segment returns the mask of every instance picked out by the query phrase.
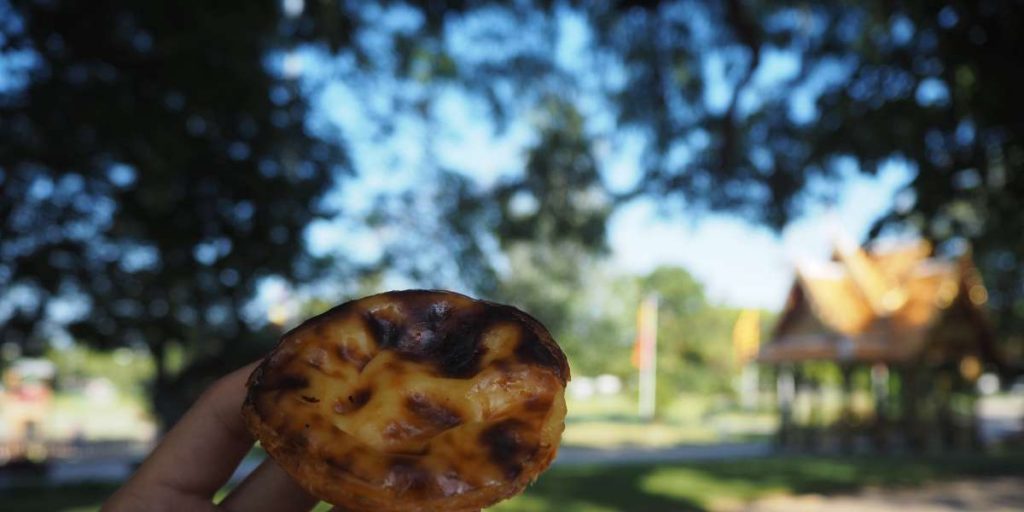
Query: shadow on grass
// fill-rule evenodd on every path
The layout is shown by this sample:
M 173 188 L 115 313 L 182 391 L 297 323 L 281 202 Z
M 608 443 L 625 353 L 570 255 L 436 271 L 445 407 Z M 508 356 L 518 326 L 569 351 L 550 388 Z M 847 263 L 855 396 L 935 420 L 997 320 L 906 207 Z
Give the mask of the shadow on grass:
M 544 475 L 534 486 L 530 487 L 524 496 L 490 509 L 499 512 L 518 511 L 551 511 L 584 512 L 632 510 L 653 512 L 674 511 L 684 512 L 705 510 L 699 503 L 683 498 L 650 492 L 644 487 L 645 481 L 655 468 L 649 465 L 637 466 L 575 468 L 567 469 L 557 468 Z
M 519 511 L 526 512 L 551 510 L 577 512 L 618 511 L 703 511 L 723 503 L 743 503 L 768 494 L 839 494 L 853 492 L 867 486 L 903 487 L 956 477 L 974 477 L 1024 475 L 1024 458 L 1015 453 L 995 456 L 973 455 L 955 455 L 924 457 L 894 456 L 862 457 L 831 457 L 799 456 L 762 458 L 728 461 L 583 468 L 563 467 L 552 469 L 522 496 L 493 509 L 502 512 Z
M 974 477 L 1024 475 L 1024 458 L 1015 453 L 989 456 L 974 454 L 929 456 L 886 456 L 830 457 L 798 456 L 751 459 L 742 463 L 729 463 L 719 462 L 697 463 L 690 466 L 719 482 L 749 482 L 753 480 L 766 487 L 777 487 L 795 494 L 810 493 L 832 494 L 852 491 L 869 486 L 901 487 L 919 485 L 927 482 L 958 477 Z
M 34 486 L 0 490 L 0 509 L 21 512 L 75 512 L 97 510 L 102 503 L 118 488 L 118 484 L 94 483 L 63 486 Z
M 531 512 L 538 511 L 593 512 L 624 511 L 665 512 L 705 511 L 722 502 L 741 503 L 769 494 L 802 494 L 806 493 L 835 494 L 851 492 L 867 486 L 911 486 L 950 478 L 1008 476 L 1024 476 L 1024 459 L 1019 452 L 1000 455 L 954 455 L 923 457 L 898 456 L 848 457 L 789 456 L 725 461 L 609 466 L 554 467 L 522 496 L 490 509 L 496 512 Z M 40 485 L 0 490 L 0 509 L 25 512 L 81 512 L 97 510 L 100 503 L 117 488 L 112 484 L 87 484 L 68 486 L 48 486 Z

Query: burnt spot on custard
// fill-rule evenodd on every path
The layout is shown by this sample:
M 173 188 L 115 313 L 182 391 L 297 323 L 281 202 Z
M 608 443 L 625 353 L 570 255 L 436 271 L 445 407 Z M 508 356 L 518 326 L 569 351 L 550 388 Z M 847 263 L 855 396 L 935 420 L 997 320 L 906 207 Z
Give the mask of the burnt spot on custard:
M 538 450 L 538 445 L 527 440 L 523 434 L 524 429 L 530 428 L 523 422 L 516 419 L 507 419 L 485 428 L 480 434 L 479 441 L 487 450 L 490 462 L 501 469 L 506 477 L 511 480 L 517 478 L 521 473 L 525 464 Z
M 308 388 L 309 384 L 309 380 L 305 376 L 289 374 L 283 374 L 275 378 L 264 378 L 261 383 L 263 390 L 270 391 L 291 391 Z
M 370 360 L 370 356 L 360 353 L 358 350 L 343 343 L 339 343 L 335 348 L 335 352 L 340 359 L 353 365 L 358 370 L 362 370 Z
M 445 430 L 461 424 L 463 420 L 459 413 L 442 405 L 433 402 L 427 397 L 418 393 L 414 393 L 406 398 L 405 405 L 412 413 L 415 417 L 421 420 L 437 430 Z
M 400 341 L 402 330 L 397 323 L 380 315 L 370 312 L 366 312 L 363 316 L 368 330 L 379 347 L 383 349 L 392 349 L 396 348 Z
M 522 404 L 525 411 L 533 413 L 543 413 L 549 411 L 554 401 L 554 397 L 549 395 L 537 395 L 529 398 Z
M 285 440 L 285 444 L 291 447 L 296 450 L 302 450 L 308 446 L 308 441 L 307 437 L 304 432 L 297 432 L 286 436 Z
M 343 414 L 351 413 L 363 407 L 368 403 L 372 396 L 372 390 L 368 389 L 361 389 L 357 391 L 337 400 L 333 406 L 334 413 Z
M 387 474 L 384 480 L 384 485 L 393 491 L 399 494 L 425 495 L 434 490 L 436 486 L 435 480 L 431 472 L 421 466 L 415 458 L 409 457 L 395 457 L 389 461 L 389 466 Z
M 481 371 L 480 363 L 485 351 L 482 343 L 485 335 L 497 324 L 516 324 L 522 327 L 520 338 L 514 352 L 515 358 L 522 362 L 547 368 L 557 374 L 563 382 L 568 381 L 568 366 L 563 354 L 557 348 L 541 324 L 525 313 L 513 307 L 482 301 L 468 300 L 463 304 L 456 304 L 451 300 L 452 294 L 445 292 L 412 290 L 388 293 L 389 299 L 402 314 L 397 315 L 392 311 L 366 311 L 361 313 L 368 331 L 380 349 L 393 351 L 403 358 L 432 365 L 439 375 L 448 378 L 471 378 Z M 353 360 L 343 346 L 338 352 L 344 359 Z
M 348 472 L 352 465 L 352 461 L 348 457 L 328 456 L 323 459 L 326 465 L 333 470 L 341 472 Z
M 552 369 L 558 374 L 560 378 L 565 379 L 559 359 L 550 346 L 544 343 L 533 333 L 528 330 L 522 334 L 514 352 L 517 359 L 522 362 Z
M 421 438 L 431 433 L 422 426 L 411 422 L 397 419 L 389 422 L 382 428 L 381 435 L 384 439 L 401 441 Z

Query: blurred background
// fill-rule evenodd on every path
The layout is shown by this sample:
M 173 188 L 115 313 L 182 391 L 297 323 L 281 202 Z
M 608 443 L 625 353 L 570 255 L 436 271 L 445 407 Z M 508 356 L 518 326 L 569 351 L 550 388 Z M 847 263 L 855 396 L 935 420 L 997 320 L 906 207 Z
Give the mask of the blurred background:
M 1024 383 L 1024 104 L 1017 90 L 1024 79 L 1024 8 L 1018 1 L 764 2 L 758 0 L 639 2 L 339 2 L 308 0 L 239 3 L 0 0 L 0 490 L 5 510 L 95 510 L 211 380 L 264 354 L 283 331 L 335 304 L 378 291 L 415 287 L 445 288 L 518 305 L 544 321 L 568 354 L 573 372 L 563 449 L 553 468 L 534 487 L 496 510 L 955 510 L 1010 510 L 1024 504 Z M 239 477 L 264 457 L 258 448 L 244 461 Z

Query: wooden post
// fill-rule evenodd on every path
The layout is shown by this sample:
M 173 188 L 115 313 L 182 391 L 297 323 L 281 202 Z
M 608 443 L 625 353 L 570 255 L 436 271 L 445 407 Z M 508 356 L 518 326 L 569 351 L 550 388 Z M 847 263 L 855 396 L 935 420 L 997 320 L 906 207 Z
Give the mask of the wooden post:
M 962 367 L 959 371 L 953 371 L 952 376 L 953 382 L 951 394 L 951 400 L 959 402 L 960 408 L 966 412 L 962 415 L 951 411 L 951 416 L 954 421 L 953 427 L 954 431 L 954 444 L 959 450 L 972 451 L 982 448 L 977 412 L 978 402 L 978 396 L 977 379 L 971 374 L 965 374 Z
M 978 395 L 975 389 L 970 389 L 967 400 L 969 401 L 968 414 L 969 416 L 967 425 L 968 449 L 975 451 L 979 451 L 985 448 L 981 434 L 980 419 L 978 415 Z
M 880 452 L 884 451 L 887 447 L 889 405 L 890 391 L 890 377 L 888 367 L 883 363 L 877 363 L 871 367 L 871 384 L 875 418 L 873 428 L 873 437 L 875 448 Z
M 807 405 L 807 413 L 806 424 L 804 430 L 804 449 L 811 451 L 816 451 L 821 447 L 822 413 L 823 408 L 821 406 L 823 400 L 819 382 L 813 379 L 805 373 L 801 373 L 797 390 L 802 389 Z
M 784 448 L 792 443 L 793 431 L 793 404 L 795 400 L 795 384 L 793 371 L 791 366 L 787 364 L 782 364 L 777 367 L 776 386 L 776 397 L 778 406 L 779 416 L 778 444 Z
M 939 445 L 942 450 L 950 450 L 955 445 L 956 430 L 951 403 L 953 399 L 953 382 L 954 376 L 950 374 L 950 370 L 940 370 L 936 376 L 937 391 L 935 399 L 938 401 L 936 412 L 936 421 L 938 428 L 938 437 Z
M 921 393 L 919 379 L 920 370 L 913 362 L 902 367 L 900 371 L 900 401 L 902 434 L 908 448 L 912 451 L 919 452 L 923 451 L 926 445 L 924 437 L 924 433 L 920 427 L 920 407 Z
M 841 391 L 841 408 L 839 424 L 840 447 L 841 453 L 851 453 L 853 446 L 853 415 L 852 399 L 853 387 L 852 382 L 853 366 L 850 364 L 841 364 L 839 368 L 842 380 Z

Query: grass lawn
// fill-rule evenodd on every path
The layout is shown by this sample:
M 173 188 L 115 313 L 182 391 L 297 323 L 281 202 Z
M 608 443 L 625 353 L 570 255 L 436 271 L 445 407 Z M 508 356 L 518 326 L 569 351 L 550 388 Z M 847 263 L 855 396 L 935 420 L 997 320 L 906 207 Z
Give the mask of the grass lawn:
M 884 457 L 837 458 L 801 456 L 714 462 L 601 467 L 557 468 L 544 476 L 522 496 L 492 508 L 500 512 L 531 511 L 603 512 L 610 511 L 702 511 L 730 507 L 765 495 L 848 492 L 867 486 L 910 486 L 946 478 L 994 475 L 1024 475 L 1024 457 L 1004 455 L 1000 456 L 951 456 L 926 458 Z
M 771 434 L 776 430 L 776 416 L 769 412 L 750 412 L 724 408 L 711 397 L 692 393 L 680 394 L 678 398 L 662 408 L 659 421 L 648 423 L 637 418 L 635 398 L 624 394 L 592 397 L 585 400 L 568 398 L 568 414 L 562 440 L 563 445 L 603 448 L 622 446 L 665 447 L 683 444 L 703 444 L 761 437 Z
M 832 493 L 853 491 L 865 486 L 908 486 L 946 478 L 999 475 L 1024 475 L 1024 458 L 1016 453 L 994 456 L 941 456 L 922 458 L 896 457 L 866 457 L 844 458 L 801 456 L 714 462 L 598 467 L 556 467 L 547 473 L 523 495 L 491 509 L 499 512 L 532 511 L 602 512 L 611 511 L 693 511 L 712 510 L 772 494 Z M 41 487 L 3 490 L 3 509 L 24 512 L 93 512 L 114 487 L 109 485 L 79 485 L 57 489 Z
M 57 393 L 54 398 L 53 409 L 46 424 L 45 432 L 48 437 L 58 439 L 65 439 L 70 437 L 76 432 L 91 440 L 108 439 L 126 440 L 149 440 L 155 433 L 155 424 L 150 418 L 143 401 L 137 397 L 118 395 L 102 401 L 90 400 L 81 394 L 71 393 Z

